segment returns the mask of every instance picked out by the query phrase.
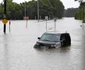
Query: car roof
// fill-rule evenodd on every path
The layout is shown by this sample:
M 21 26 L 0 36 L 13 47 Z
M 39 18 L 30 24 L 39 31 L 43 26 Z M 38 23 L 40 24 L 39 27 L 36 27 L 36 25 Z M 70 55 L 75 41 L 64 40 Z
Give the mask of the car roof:
M 59 34 L 59 35 L 63 34 L 67 34 L 67 32 L 62 32 L 54 31 L 51 31 L 47 32 L 44 33 L 48 34 Z

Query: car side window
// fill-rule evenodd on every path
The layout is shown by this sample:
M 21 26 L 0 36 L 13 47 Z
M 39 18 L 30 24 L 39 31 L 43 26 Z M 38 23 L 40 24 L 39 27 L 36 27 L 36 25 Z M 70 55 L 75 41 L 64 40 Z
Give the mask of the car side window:
M 71 40 L 70 37 L 71 36 L 67 33 L 63 34 L 62 38 L 63 36 L 63 38 L 66 42 Z
M 65 37 L 62 33 L 61 38 L 61 40 L 65 40 Z

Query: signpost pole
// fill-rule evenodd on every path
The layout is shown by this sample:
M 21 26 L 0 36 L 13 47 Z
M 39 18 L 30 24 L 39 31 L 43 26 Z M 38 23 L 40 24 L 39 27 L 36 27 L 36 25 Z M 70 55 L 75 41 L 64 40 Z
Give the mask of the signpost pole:
M 4 0 L 4 18 L 6 18 L 6 0 Z M 4 28 L 3 32 L 6 33 L 6 24 L 4 24 Z
M 46 20 L 46 32 L 47 30 L 47 18 Z
M 37 13 L 38 23 L 39 21 L 39 0 L 37 0 Z
M 10 29 L 11 21 L 9 21 L 9 31 L 10 33 Z
M 54 31 L 56 31 L 56 18 L 54 18 Z
M 48 16 L 45 16 L 46 24 L 46 32 L 47 30 L 47 24 Z
M 28 25 L 28 20 L 26 20 L 26 29 Z

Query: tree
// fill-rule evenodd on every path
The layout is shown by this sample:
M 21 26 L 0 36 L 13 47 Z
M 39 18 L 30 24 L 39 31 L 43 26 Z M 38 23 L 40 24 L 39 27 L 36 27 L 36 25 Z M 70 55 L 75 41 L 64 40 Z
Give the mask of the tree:
M 26 11 L 26 16 L 29 16 L 31 18 L 29 19 L 34 19 L 36 15 L 36 19 L 37 17 L 37 1 L 33 0 L 28 2 L 23 2 L 19 4 L 18 4 L 14 2 L 12 1 L 14 0 L 7 0 L 7 18 L 10 19 L 23 19 L 24 15 L 25 17 L 25 13 Z M 51 18 L 55 17 L 60 18 L 62 18 L 64 11 L 64 6 L 60 0 L 39 0 L 39 6 L 40 12 L 39 10 L 41 18 L 43 19 L 46 17 L 44 16 L 49 16 Z M 3 14 L 3 4 L 0 4 L 0 11 L 1 9 L 0 14 L 0 18 L 2 18 Z
M 61 18 L 63 15 L 64 11 L 64 7 L 61 1 L 59 0 L 40 0 L 40 11 L 41 13 L 40 14 L 45 16 L 49 16 L 52 15 L 50 16 Z
M 79 5 L 79 10 L 76 12 L 75 19 L 81 20 L 85 20 L 85 2 L 81 2 L 80 7 Z
M 7 4 L 7 15 L 8 19 L 21 19 L 22 12 L 21 9 L 20 5 L 11 1 L 8 1 Z
M 65 10 L 64 16 L 67 17 L 75 17 L 76 13 L 78 10 L 78 8 L 67 8 L 69 9 Z
M 0 19 L 3 19 L 4 10 L 4 6 L 1 2 L 0 7 Z

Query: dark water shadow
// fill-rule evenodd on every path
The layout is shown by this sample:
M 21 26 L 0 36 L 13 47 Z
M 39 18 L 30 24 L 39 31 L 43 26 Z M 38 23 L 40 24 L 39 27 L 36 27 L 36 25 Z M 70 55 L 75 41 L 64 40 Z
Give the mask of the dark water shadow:
M 70 51 L 71 47 L 72 46 L 67 46 L 63 47 L 53 48 L 45 48 L 47 47 L 40 48 L 36 48 L 34 49 L 38 52 L 48 52 L 46 51 L 51 52 L 62 53 L 66 53 Z
M 3 40 L 4 44 L 3 42 L 4 47 L 3 45 L 4 49 L 4 68 L 5 70 L 9 70 L 9 44 L 8 46 L 9 42 L 9 35 L 8 34 L 4 34 L 3 36 Z

